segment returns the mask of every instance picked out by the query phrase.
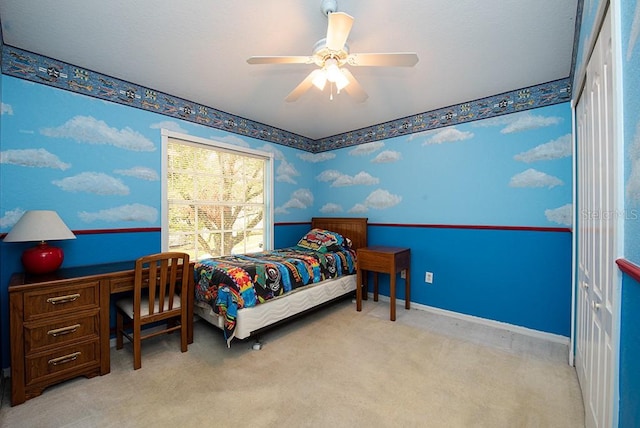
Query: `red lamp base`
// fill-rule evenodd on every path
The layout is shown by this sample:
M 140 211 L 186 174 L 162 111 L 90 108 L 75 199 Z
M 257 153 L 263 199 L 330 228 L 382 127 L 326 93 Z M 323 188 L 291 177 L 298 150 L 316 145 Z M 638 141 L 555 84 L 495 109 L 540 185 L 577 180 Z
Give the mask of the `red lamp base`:
M 64 254 L 61 248 L 49 246 L 46 242 L 42 242 L 34 247 L 28 249 L 24 251 L 21 259 L 24 267 L 27 272 L 35 274 L 42 274 L 56 271 L 61 265 L 64 258 Z

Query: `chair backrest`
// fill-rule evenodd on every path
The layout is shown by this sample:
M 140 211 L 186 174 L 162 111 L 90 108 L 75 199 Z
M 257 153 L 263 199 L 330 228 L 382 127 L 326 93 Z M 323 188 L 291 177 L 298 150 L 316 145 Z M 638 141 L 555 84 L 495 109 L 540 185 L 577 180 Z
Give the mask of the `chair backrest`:
M 173 311 L 179 307 L 174 308 L 174 299 L 179 289 L 188 289 L 189 271 L 189 255 L 181 252 L 165 252 L 141 257 L 136 260 L 135 271 L 134 296 L 134 307 L 139 309 L 143 301 L 143 291 L 147 289 L 148 295 L 148 317 L 156 317 L 167 311 Z M 181 304 L 186 305 L 186 297 Z

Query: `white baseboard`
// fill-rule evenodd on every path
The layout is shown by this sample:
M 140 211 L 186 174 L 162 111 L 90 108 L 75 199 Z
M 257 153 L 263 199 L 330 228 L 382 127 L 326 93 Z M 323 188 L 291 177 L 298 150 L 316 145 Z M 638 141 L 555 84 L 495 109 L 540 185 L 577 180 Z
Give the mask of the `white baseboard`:
M 570 338 L 564 336 L 532 329 L 507 323 L 455 312 L 417 303 L 411 301 L 411 308 L 449 317 L 494 328 L 503 330 L 551 342 L 569 346 L 570 342 Z M 389 296 L 379 295 L 379 300 L 389 302 Z M 402 299 L 396 299 L 397 305 L 404 306 L 405 301 Z M 369 292 L 369 298 L 373 300 L 373 294 Z

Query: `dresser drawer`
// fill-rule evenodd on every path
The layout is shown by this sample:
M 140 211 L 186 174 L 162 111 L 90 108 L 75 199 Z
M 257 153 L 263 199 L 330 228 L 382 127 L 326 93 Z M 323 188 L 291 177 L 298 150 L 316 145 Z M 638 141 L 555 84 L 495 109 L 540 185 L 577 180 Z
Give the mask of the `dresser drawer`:
M 92 341 L 55 349 L 48 352 L 44 352 L 25 357 L 25 380 L 27 386 L 35 383 L 46 382 L 58 377 L 63 378 L 69 378 L 73 376 L 76 371 L 81 374 L 92 366 L 99 367 L 100 363 L 100 341 L 96 339 Z
M 133 276 L 129 276 L 125 277 L 120 277 L 110 278 L 109 282 L 110 286 L 110 293 L 116 293 L 123 292 L 132 290 L 134 286 L 134 280 Z
M 24 328 L 25 353 L 28 354 L 44 350 L 49 347 L 58 347 L 67 345 L 73 342 L 95 339 L 99 338 L 100 333 L 99 329 L 100 321 L 99 310 L 92 310 L 90 311 L 84 311 L 73 316 L 62 318 L 56 317 L 55 321 L 48 319 L 36 322 L 25 323 Z
M 46 317 L 55 314 L 56 316 L 79 311 L 85 309 L 99 308 L 99 281 L 91 281 L 89 282 L 82 282 L 70 283 L 64 286 L 46 287 L 42 287 L 36 290 L 24 292 L 24 320 L 29 321 Z

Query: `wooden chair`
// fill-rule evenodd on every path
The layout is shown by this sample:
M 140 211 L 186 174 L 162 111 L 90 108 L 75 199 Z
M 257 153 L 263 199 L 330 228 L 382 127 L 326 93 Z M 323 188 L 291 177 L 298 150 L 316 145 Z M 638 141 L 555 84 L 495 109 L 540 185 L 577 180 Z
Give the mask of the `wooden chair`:
M 134 370 L 141 368 L 141 341 L 158 335 L 180 330 L 181 340 L 181 352 L 187 352 L 187 296 L 180 297 L 179 293 L 180 289 L 188 290 L 189 272 L 189 254 L 177 252 L 165 252 L 142 257 L 136 260 L 133 298 L 129 297 L 121 299 L 116 302 L 117 314 L 116 339 L 116 349 L 123 349 L 123 336 L 133 343 L 134 363 Z M 150 333 L 143 335 L 142 326 L 166 320 L 166 325 L 160 330 L 156 327 L 150 329 Z M 131 334 L 124 331 L 124 315 L 133 321 L 133 327 Z

